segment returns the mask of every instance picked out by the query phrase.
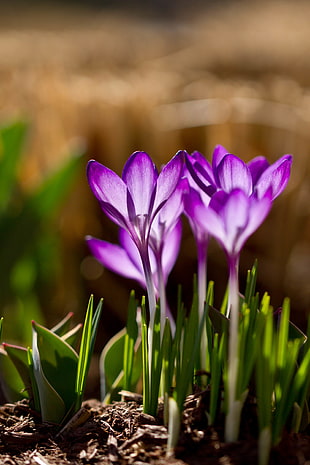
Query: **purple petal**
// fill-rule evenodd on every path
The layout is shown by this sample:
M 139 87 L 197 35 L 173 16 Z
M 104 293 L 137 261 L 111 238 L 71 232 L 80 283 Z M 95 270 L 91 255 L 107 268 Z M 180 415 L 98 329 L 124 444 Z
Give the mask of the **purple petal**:
M 246 241 L 258 228 L 263 222 L 267 216 L 272 206 L 272 193 L 270 188 L 262 198 L 258 199 L 254 196 L 249 197 L 249 219 L 246 227 L 239 237 L 236 246 L 237 249 L 241 250 L 243 246 Z
M 181 179 L 178 184 L 175 190 L 171 195 L 167 201 L 160 210 L 154 220 L 152 226 L 152 230 L 160 224 L 164 225 L 165 231 L 169 230 L 173 227 L 180 216 L 183 212 L 184 207 L 183 204 L 183 195 L 184 191 L 187 187 L 188 183 L 185 179 Z
M 182 233 L 182 221 L 179 219 L 174 228 L 170 232 L 167 236 L 164 243 L 162 259 L 162 264 L 165 282 L 167 282 L 168 277 L 175 263 L 179 253 Z
M 268 191 L 262 199 L 258 199 L 254 196 L 249 197 L 240 189 L 236 189 L 228 193 L 221 191 L 217 192 L 210 201 L 209 208 L 205 208 L 200 205 L 195 206 L 195 219 L 213 236 L 222 244 L 228 255 L 235 255 L 239 254 L 245 242 L 250 236 L 260 225 L 266 217 L 271 207 L 272 202 L 271 197 L 271 190 Z
M 184 151 L 179 151 L 162 169 L 157 180 L 157 186 L 155 200 L 153 210 L 153 217 L 169 198 L 176 188 L 179 182 L 181 175 L 183 171 L 184 155 Z
M 210 231 L 223 245 L 227 252 L 232 254 L 236 252 L 236 243 L 240 234 L 244 231 L 247 225 L 249 217 L 249 197 L 242 191 L 244 190 L 236 189 L 229 193 L 221 192 L 216 193 L 211 200 L 209 208 L 216 212 L 223 222 L 224 233 L 220 228 L 219 233 L 215 230 Z
M 135 267 L 140 270 L 141 274 L 143 274 L 143 270 L 142 263 L 139 251 L 136 245 L 131 236 L 127 231 L 126 229 L 120 228 L 119 231 L 119 241 L 121 246 L 126 252 L 129 258 Z
M 126 205 L 127 193 L 127 189 L 125 184 L 117 174 L 103 165 L 93 160 L 90 160 L 87 166 L 87 176 L 89 184 L 94 194 L 100 202 L 104 210 L 110 218 L 123 226 L 123 224 L 128 215 Z
M 242 189 L 246 194 L 250 195 L 252 192 L 252 180 L 249 168 L 247 166 L 242 160 L 231 154 L 227 154 L 229 155 L 224 156 L 218 166 L 216 172 L 219 185 L 225 192 L 229 192 L 235 189 Z
M 158 174 L 155 166 L 149 155 L 144 152 L 134 152 L 126 163 L 123 170 L 122 178 L 128 189 L 131 196 L 129 204 L 129 210 L 134 209 L 136 215 L 148 215 L 152 207 L 154 191 Z M 131 217 L 134 216 L 132 213 Z
M 218 240 L 224 245 L 225 243 L 226 235 L 225 226 L 222 217 L 214 210 L 210 208 L 206 208 L 203 204 L 196 204 L 193 211 L 193 219 L 202 230 L 209 234 L 213 236 Z
M 267 168 L 262 174 L 258 180 L 256 186 L 256 191 L 259 198 L 263 197 L 270 187 L 272 190 L 272 198 L 273 200 L 282 193 L 286 186 L 288 182 L 290 175 L 292 163 L 292 155 L 285 155 Z
M 221 145 L 217 145 L 214 149 L 212 157 L 212 168 L 214 172 L 215 172 L 219 164 L 225 155 L 229 154 L 229 152 L 226 148 Z
M 216 185 L 211 165 L 201 153 L 196 151 L 189 155 L 187 153 L 185 158 L 187 169 L 190 175 L 188 178 L 191 186 L 194 187 L 192 180 L 194 180 L 196 184 L 196 188 L 199 187 L 206 194 L 210 196 L 214 193 L 216 189 Z
M 269 167 L 269 163 L 266 158 L 262 156 L 258 156 L 248 162 L 247 165 L 250 171 L 252 178 L 253 185 L 255 185 L 257 182 L 262 173 Z
M 142 263 L 139 269 L 135 265 L 130 259 L 125 250 L 120 246 L 88 236 L 86 239 L 88 246 L 93 256 L 103 265 L 108 269 L 122 276 L 138 281 L 142 287 L 145 287 L 145 282 L 144 275 L 142 271 Z

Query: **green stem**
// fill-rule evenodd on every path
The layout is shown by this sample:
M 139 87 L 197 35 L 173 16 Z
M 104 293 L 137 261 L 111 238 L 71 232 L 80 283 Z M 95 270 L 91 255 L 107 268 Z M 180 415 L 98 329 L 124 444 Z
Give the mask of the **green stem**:
M 239 342 L 238 338 L 239 318 L 239 300 L 238 277 L 238 272 L 239 256 L 235 257 L 229 257 L 229 288 L 228 309 L 228 313 L 230 313 L 229 336 L 228 370 L 228 377 L 227 381 L 228 389 L 228 412 L 226 417 L 225 434 L 226 441 L 233 442 L 238 439 L 241 411 L 243 403 L 241 399 L 237 399 L 237 383 L 239 364 Z

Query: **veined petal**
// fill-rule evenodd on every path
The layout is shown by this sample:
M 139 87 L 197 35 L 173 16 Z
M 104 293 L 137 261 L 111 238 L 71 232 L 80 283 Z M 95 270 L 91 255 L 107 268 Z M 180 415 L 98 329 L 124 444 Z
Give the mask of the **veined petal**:
M 261 175 L 258 180 L 256 184 L 256 191 L 259 198 L 261 198 L 268 190 L 270 187 L 272 190 L 272 199 L 274 199 L 282 193 L 286 186 L 288 182 L 290 175 L 292 163 L 292 155 L 285 155 L 267 168 Z
M 192 218 L 199 226 L 203 230 L 207 232 L 221 242 L 225 247 L 226 234 L 225 225 L 223 220 L 221 216 L 214 210 L 208 207 L 205 207 L 202 203 L 198 203 L 194 206 L 192 214 L 193 214 Z
M 261 200 L 254 196 L 248 196 L 241 189 L 236 189 L 229 193 L 218 192 L 210 202 L 210 209 L 214 209 L 222 219 L 224 224 L 225 236 L 224 240 L 219 235 L 213 234 L 222 244 L 224 248 L 229 255 L 234 255 L 239 254 L 245 242 L 263 222 L 270 210 L 272 203 L 271 188 Z
M 158 174 L 155 165 L 147 153 L 143 152 L 134 152 L 126 163 L 123 170 L 122 178 L 127 187 L 131 197 L 130 208 L 134 208 L 136 215 L 148 215 L 152 207 L 154 191 Z
M 238 188 L 243 190 L 246 194 L 250 195 L 252 192 L 252 179 L 250 171 L 246 164 L 240 159 L 234 155 L 228 154 L 223 157 L 216 170 L 217 178 L 220 188 L 227 192 L 231 191 Z
M 237 242 L 236 249 L 241 250 L 243 246 L 246 241 L 258 228 L 264 221 L 268 214 L 272 206 L 272 192 L 270 188 L 260 200 L 254 196 L 252 196 L 248 199 L 249 205 L 249 217 L 248 222 L 246 227 L 240 235 Z
M 246 229 L 248 225 L 250 214 L 250 203 L 249 198 L 241 189 L 236 189 L 227 194 L 227 199 L 223 207 L 222 214 L 223 220 L 225 224 L 226 237 L 225 246 L 227 251 L 231 253 L 239 253 L 241 249 L 238 248 L 238 238 Z
M 162 257 L 162 264 L 165 282 L 166 282 L 171 271 L 175 263 L 179 253 L 182 233 L 182 223 L 180 218 L 174 227 L 168 234 L 164 242 L 163 252 Z
M 221 222 L 221 226 L 218 225 L 215 229 L 215 220 L 213 219 L 213 228 L 209 230 L 211 235 L 213 235 L 222 245 L 229 254 L 234 254 L 236 251 L 236 245 L 239 235 L 243 232 L 247 225 L 249 216 L 249 210 L 248 206 L 249 200 L 248 196 L 240 189 L 236 189 L 228 193 L 219 190 L 212 198 L 209 205 L 209 210 L 217 215 L 216 220 Z M 210 216 L 210 211 L 206 214 Z M 206 219 L 206 221 L 210 221 L 210 219 Z
M 119 231 L 119 241 L 121 246 L 126 252 L 129 258 L 135 267 L 140 270 L 141 274 L 143 274 L 143 270 L 142 263 L 139 251 L 136 245 L 131 236 L 127 231 L 126 229 L 120 228 Z
M 155 200 L 153 209 L 153 213 L 152 217 L 154 217 L 159 210 L 164 204 L 172 194 L 176 188 L 179 182 L 181 175 L 183 171 L 184 155 L 184 151 L 179 151 L 163 168 L 160 173 L 157 180 Z
M 145 287 L 145 281 L 142 269 L 142 263 L 139 269 L 131 260 L 126 251 L 121 246 L 97 239 L 90 236 L 87 236 L 86 240 L 89 248 L 93 256 L 103 265 L 108 269 L 122 276 L 138 281 L 142 287 Z
M 197 188 L 201 189 L 206 195 L 210 196 L 214 193 L 216 189 L 216 185 L 211 165 L 201 153 L 196 151 L 190 155 L 186 154 L 185 160 L 187 169 L 190 176 L 188 176 L 190 186 L 194 187 L 192 180 L 195 182 Z
M 225 155 L 229 154 L 229 152 L 224 146 L 220 145 L 216 145 L 213 152 L 212 159 L 212 168 L 215 173 L 216 171 L 216 170 L 219 164 Z
M 153 221 L 151 231 L 156 233 L 156 229 L 160 229 L 162 227 L 159 225 L 163 225 L 166 232 L 172 228 L 182 213 L 184 208 L 183 203 L 183 194 L 188 185 L 187 180 L 181 179 L 178 184 L 175 190 L 171 195 L 167 201 L 160 210 Z
M 250 171 L 252 178 L 253 185 L 255 185 L 262 174 L 269 166 L 269 163 L 265 157 L 261 156 L 257 156 L 248 162 L 247 165 Z
M 121 178 L 113 171 L 101 164 L 93 160 L 88 162 L 87 169 L 87 176 L 89 184 L 94 194 L 103 205 L 111 205 L 112 208 L 109 216 L 113 217 L 116 210 L 123 218 L 127 218 L 127 187 Z

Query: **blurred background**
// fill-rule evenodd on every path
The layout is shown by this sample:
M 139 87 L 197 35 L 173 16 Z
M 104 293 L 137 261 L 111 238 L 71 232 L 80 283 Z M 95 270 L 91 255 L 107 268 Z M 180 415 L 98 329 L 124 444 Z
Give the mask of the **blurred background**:
M 120 174 L 126 159 L 135 150 L 147 151 L 159 167 L 180 149 L 201 151 L 210 159 L 214 146 L 219 143 L 246 161 L 257 155 L 264 155 L 272 162 L 285 153 L 294 154 L 293 172 L 288 188 L 276 202 L 266 222 L 247 243 L 241 258 L 241 282 L 256 257 L 259 262 L 259 290 L 271 292 L 273 307 L 280 307 L 284 296 L 290 296 L 292 304 L 292 320 L 304 329 L 310 306 L 310 185 L 309 181 L 310 159 L 310 2 L 301 0 L 297 2 L 268 0 L 248 1 L 123 0 L 55 1 L 16 1 L 0 3 L 0 123 L 2 127 L 0 150 L 0 193 L 3 197 L 0 224 L 0 285 L 2 313 L 5 317 L 4 340 L 28 340 L 31 318 L 52 326 L 69 311 L 74 311 L 77 321 L 82 321 L 90 293 L 104 298 L 104 309 L 97 345 L 98 353 L 109 338 L 124 325 L 129 292 L 134 287 L 142 294 L 137 285 L 104 269 L 89 255 L 84 238 L 88 234 L 117 243 L 117 228 L 104 217 L 86 182 L 85 169 L 88 159 L 94 158 Z M 185 222 L 181 254 L 169 281 L 169 299 L 172 307 L 178 283 L 191 283 L 196 267 L 196 251 L 190 231 Z M 216 303 L 221 303 L 227 275 L 224 255 L 216 244 L 211 242 L 208 276 L 216 281 Z

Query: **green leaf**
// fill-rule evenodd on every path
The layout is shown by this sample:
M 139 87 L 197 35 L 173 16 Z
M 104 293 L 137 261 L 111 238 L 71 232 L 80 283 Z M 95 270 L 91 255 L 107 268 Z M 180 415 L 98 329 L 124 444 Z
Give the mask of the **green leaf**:
M 161 346 L 160 310 L 159 304 L 156 308 L 154 320 L 152 340 L 151 368 L 149 373 L 150 381 L 150 402 L 149 409 L 148 413 L 152 415 L 152 416 L 156 416 L 158 404 L 159 390 L 161 374 L 162 363 Z
M 258 264 L 256 259 L 251 270 L 248 270 L 246 283 L 246 287 L 244 299 L 247 304 L 249 305 L 251 300 L 254 296 L 256 287 L 257 277 L 257 266 Z
M 219 333 L 220 335 L 225 332 L 225 333 L 228 332 L 229 326 L 229 319 L 221 312 L 223 311 L 218 311 L 217 309 L 210 305 L 209 304 L 208 314 L 211 321 L 213 325 L 215 332 Z
M 28 397 L 25 384 L 20 376 L 18 371 L 15 365 L 4 349 L 0 347 L 0 369 L 1 375 L 0 379 L 1 389 L 5 398 L 7 402 L 16 402 L 24 398 Z M 27 356 L 27 350 L 26 352 L 26 358 Z
M 83 326 L 82 324 L 79 324 L 77 325 L 62 336 L 60 337 L 64 340 L 75 350 L 77 350 L 79 344 L 80 338 L 80 333 Z
M 128 315 L 127 320 L 126 333 L 124 343 L 124 359 L 123 366 L 124 376 L 123 385 L 123 389 L 130 391 L 132 388 L 132 373 L 134 361 L 135 348 L 135 344 L 138 336 L 137 313 L 137 302 L 135 298 L 135 294 L 133 290 L 130 295 L 129 303 L 128 308 Z
M 68 332 L 69 331 L 73 316 L 74 316 L 74 313 L 73 312 L 69 312 L 65 317 L 52 328 L 51 327 L 51 331 L 58 335 L 58 336 L 62 336 Z
M 33 398 L 31 377 L 29 371 L 28 358 L 27 353 L 27 349 L 19 346 L 8 344 L 3 344 L 4 349 L 7 356 L 11 361 L 14 365 L 17 371 L 18 375 L 15 379 L 10 381 L 13 385 L 20 386 L 22 381 L 22 388 L 15 388 L 20 390 L 17 392 L 22 392 L 22 390 L 26 390 L 30 399 Z M 24 393 L 23 397 L 27 397 L 27 394 Z
M 93 296 L 91 296 L 89 302 L 85 318 L 78 361 L 77 374 L 76 378 L 75 391 L 77 396 L 75 410 L 77 410 L 80 408 L 85 388 L 86 380 L 93 352 L 94 344 L 100 317 L 102 309 L 102 299 L 97 307 L 94 317 L 93 314 Z
M 104 400 L 107 395 L 110 391 L 115 381 L 119 376 L 122 371 L 123 367 L 124 339 L 125 340 L 126 329 L 124 328 L 110 339 L 104 348 L 101 354 L 100 361 L 100 373 L 101 395 L 101 399 Z
M 40 401 L 40 410 L 43 422 L 49 422 L 59 424 L 61 423 L 66 413 L 66 407 L 64 402 L 59 393 L 55 390 L 46 377 L 42 367 L 38 341 L 39 337 L 37 330 L 37 328 L 33 327 L 32 357 L 33 365 L 33 373 L 37 388 Z M 62 378 L 62 384 L 66 384 L 63 380 L 68 378 Z
M 69 344 L 53 332 L 34 322 L 33 323 L 33 340 L 36 345 L 36 351 L 38 352 L 33 354 L 33 360 L 38 362 L 33 368 L 38 371 L 38 376 L 42 378 L 43 382 L 46 380 L 52 388 L 63 401 L 66 410 L 69 410 L 76 399 L 75 389 L 78 361 L 78 355 Z M 41 397 L 41 388 L 38 384 L 38 390 L 40 394 L 41 408 L 43 412 L 43 408 Z
M 150 381 L 149 364 L 148 341 L 148 329 L 146 317 L 145 297 L 143 297 L 141 304 L 141 333 L 142 355 L 142 363 L 143 371 L 142 375 L 143 379 L 143 412 L 147 414 L 150 410 L 151 400 Z

